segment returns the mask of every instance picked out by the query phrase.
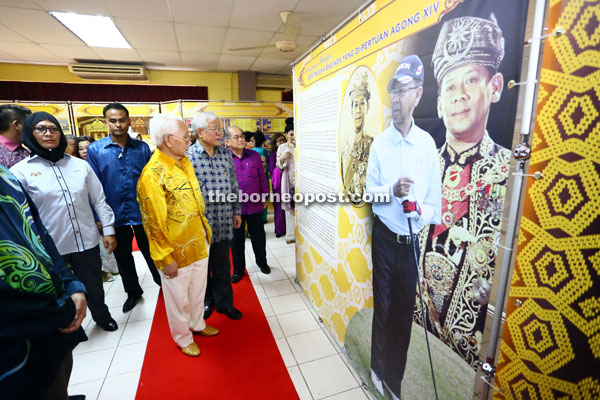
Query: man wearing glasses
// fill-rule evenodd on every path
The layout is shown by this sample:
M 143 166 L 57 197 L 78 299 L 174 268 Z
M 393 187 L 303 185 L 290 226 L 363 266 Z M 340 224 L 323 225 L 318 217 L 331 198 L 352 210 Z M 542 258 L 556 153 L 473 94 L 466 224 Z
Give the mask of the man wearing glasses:
M 245 231 L 244 227 L 247 223 L 256 262 L 262 273 L 269 274 L 271 270 L 267 263 L 266 252 L 266 238 L 263 221 L 263 213 L 264 201 L 270 192 L 260 156 L 256 151 L 246 149 L 244 145 L 244 134 L 238 126 L 230 126 L 226 132 L 226 139 L 232 154 L 237 176 L 240 194 L 245 193 L 249 198 L 242 203 L 241 213 L 242 223 L 240 227 L 234 230 L 232 245 L 232 255 L 234 271 L 231 281 L 235 284 L 242 279 L 246 271 L 245 254 Z
M 210 224 L 213 233 L 208 264 L 209 273 L 205 301 L 205 320 L 211 315 L 213 308 L 233 319 L 238 319 L 242 318 L 242 313 L 233 306 L 233 294 L 231 278 L 231 266 L 229 258 L 230 243 L 233 238 L 233 230 L 241 227 L 241 206 L 239 201 L 227 201 L 228 196 L 237 199 L 238 193 L 238 183 L 234 164 L 231 152 L 221 145 L 223 134 L 221 122 L 213 112 L 202 112 L 192 121 L 192 128 L 197 137 L 197 142 L 188 148 L 188 156 L 194 168 L 206 205 L 205 214 Z
M 367 171 L 366 190 L 370 193 L 390 193 L 393 199 L 387 203 L 373 203 L 374 218 L 372 240 L 373 284 L 374 308 L 372 330 L 371 363 L 371 376 L 374 386 L 383 396 L 386 391 L 393 399 L 399 399 L 410 339 L 417 284 L 417 267 L 412 247 L 419 231 L 426 225 L 440 222 L 441 184 L 439 161 L 434 141 L 428 133 L 416 126 L 412 115 L 422 96 L 424 75 L 422 62 L 417 55 L 409 55 L 402 60 L 387 87 L 391 95 L 393 124 L 375 138 L 371 147 Z M 413 235 L 411 236 L 409 223 L 412 224 Z
M 150 133 L 153 143 L 157 148 L 141 175 L 137 185 L 137 198 L 141 211 L 144 228 L 150 240 L 150 252 L 160 271 L 166 311 L 172 337 L 183 353 L 189 356 L 198 356 L 201 352 L 193 338 L 193 333 L 198 333 L 204 336 L 213 336 L 219 333 L 218 329 L 206 325 L 203 316 L 208 264 L 208 245 L 211 240 L 211 231 L 208 221 L 204 215 L 205 205 L 193 167 L 187 157 L 187 149 L 191 139 L 184 122 L 179 118 L 166 114 L 160 114 L 153 117 L 150 122 Z

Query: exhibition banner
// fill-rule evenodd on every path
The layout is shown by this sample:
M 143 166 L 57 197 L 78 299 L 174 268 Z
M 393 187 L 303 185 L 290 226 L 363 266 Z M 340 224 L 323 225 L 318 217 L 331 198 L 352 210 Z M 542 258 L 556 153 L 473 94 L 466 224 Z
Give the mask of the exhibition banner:
M 109 103 L 72 103 L 72 107 L 76 131 L 77 136 L 87 135 L 92 137 L 97 140 L 108 135 L 108 129 L 104 123 L 103 108 Z M 140 103 L 122 103 L 128 109 L 131 122 L 131 127 L 132 131 L 140 134 L 146 140 L 150 139 L 148 130 L 150 117 L 159 113 L 159 103 L 150 103 L 146 104 Z
M 71 134 L 72 132 L 70 119 L 69 114 L 69 106 L 67 103 L 63 103 L 57 102 L 58 103 L 35 102 L 24 102 L 14 103 L 2 102 L 1 104 L 17 104 L 21 106 L 25 107 L 29 109 L 33 112 L 37 112 L 41 111 L 46 112 L 54 116 L 59 122 L 64 133 L 67 134 Z
M 495 399 L 600 399 L 600 207 L 600 44 L 599 27 L 600 5 L 596 2 L 577 0 L 551 1 L 547 25 L 549 35 L 544 46 L 536 119 L 529 173 L 541 173 L 541 179 L 528 179 L 518 242 L 518 251 L 507 304 L 506 319 L 498 361 Z M 560 27 L 565 32 L 557 37 L 552 34 Z
M 501 2 L 486 0 L 401 2 L 386 0 L 373 2 L 294 65 L 296 160 L 297 268 L 301 285 L 337 341 L 343 345 L 352 364 L 377 397 L 434 398 L 424 330 L 424 324 L 430 338 L 439 399 L 471 398 L 477 365 L 484 339 L 484 326 L 494 274 L 506 193 L 518 93 L 505 87 L 509 80 L 519 81 L 528 2 L 513 0 Z M 406 200 L 419 202 L 422 213 L 409 227 L 419 233 L 416 240 L 411 240 L 401 201 Z M 420 274 L 423 304 L 417 294 L 417 266 Z M 389 195 L 386 202 L 373 196 Z M 377 230 L 380 240 L 371 239 Z

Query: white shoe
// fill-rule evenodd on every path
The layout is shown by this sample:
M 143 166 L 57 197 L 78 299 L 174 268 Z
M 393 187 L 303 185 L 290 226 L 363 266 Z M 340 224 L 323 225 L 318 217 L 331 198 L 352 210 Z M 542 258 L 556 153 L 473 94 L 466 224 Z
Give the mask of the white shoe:
M 371 379 L 374 386 L 378 392 L 382 395 L 384 395 L 384 393 L 383 384 L 381 380 L 373 370 L 371 370 Z

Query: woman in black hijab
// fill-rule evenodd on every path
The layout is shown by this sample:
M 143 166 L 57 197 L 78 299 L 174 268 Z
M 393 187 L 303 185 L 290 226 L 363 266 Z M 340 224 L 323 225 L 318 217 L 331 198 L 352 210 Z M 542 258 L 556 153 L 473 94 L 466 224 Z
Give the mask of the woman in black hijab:
M 87 162 L 81 159 L 66 154 L 67 141 L 59 123 L 53 116 L 45 112 L 37 112 L 27 117 L 23 125 L 23 142 L 31 151 L 30 157 L 23 160 L 11 168 L 11 172 L 15 175 L 38 207 L 40 217 L 54 241 L 59 252 L 65 261 L 70 264 L 76 276 L 86 287 L 88 294 L 88 306 L 97 325 L 108 331 L 119 329 L 104 301 L 104 292 L 101 273 L 101 261 L 99 247 L 100 238 L 93 214 L 92 207 L 103 226 L 103 244 L 109 253 L 116 247 L 114 224 L 114 214 L 106 202 L 101 183 Z

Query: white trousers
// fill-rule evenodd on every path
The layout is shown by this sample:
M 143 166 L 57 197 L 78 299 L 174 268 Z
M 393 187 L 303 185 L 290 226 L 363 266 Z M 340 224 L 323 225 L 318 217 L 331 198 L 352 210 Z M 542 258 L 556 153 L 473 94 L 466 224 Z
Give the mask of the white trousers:
M 295 220 L 294 211 L 293 209 L 289 211 L 285 209 L 285 213 L 286 231 L 285 239 L 295 241 L 296 234 L 295 233 Z
M 208 262 L 208 256 L 187 266 L 178 269 L 178 276 L 173 278 L 166 279 L 165 275 L 162 270 L 158 270 L 161 277 L 162 287 L 165 304 L 166 312 L 172 337 L 179 347 L 183 348 L 189 345 L 193 342 L 193 336 L 191 331 L 202 331 L 206 326 L 203 318 L 204 308 L 204 300 L 207 282 Z

